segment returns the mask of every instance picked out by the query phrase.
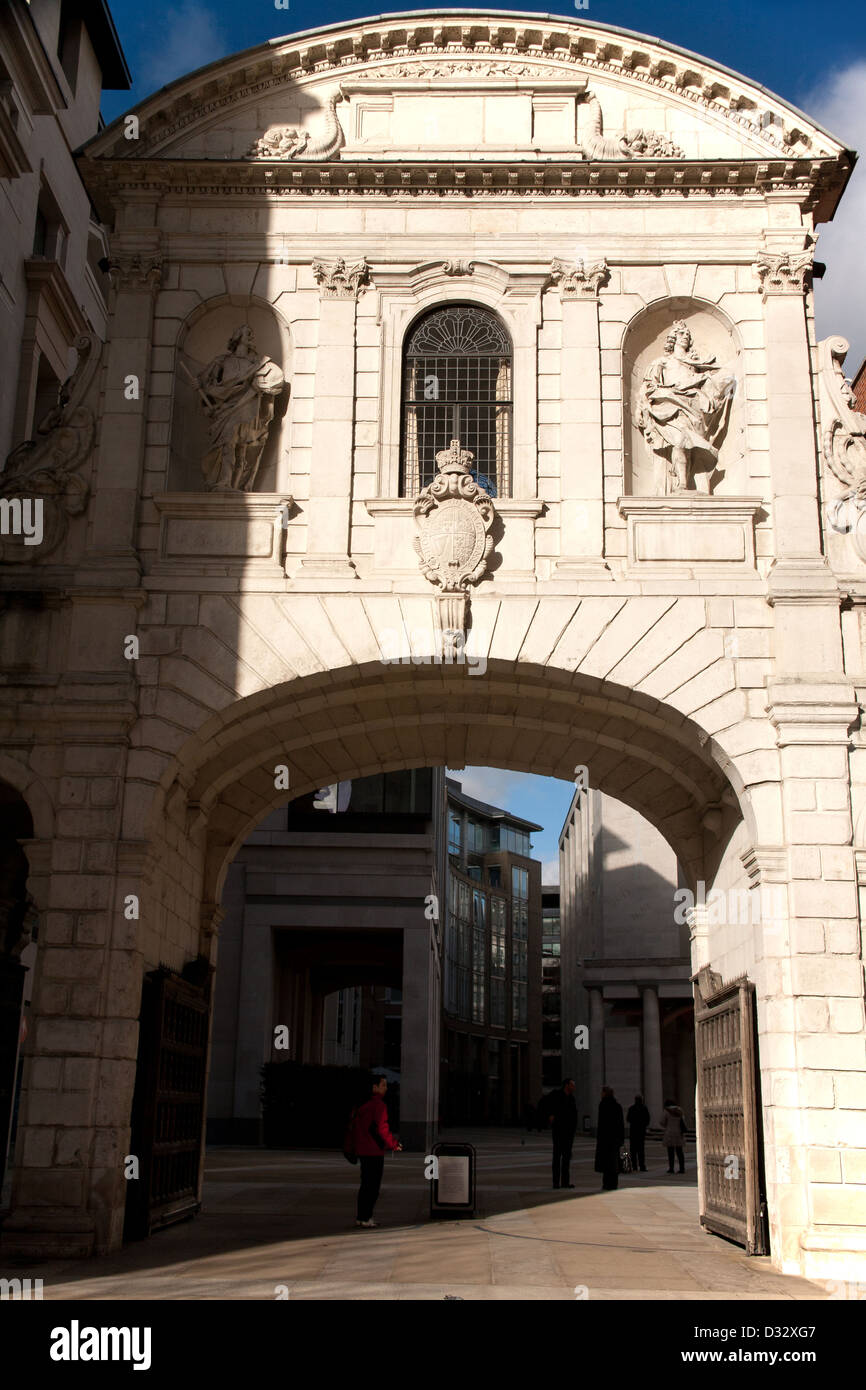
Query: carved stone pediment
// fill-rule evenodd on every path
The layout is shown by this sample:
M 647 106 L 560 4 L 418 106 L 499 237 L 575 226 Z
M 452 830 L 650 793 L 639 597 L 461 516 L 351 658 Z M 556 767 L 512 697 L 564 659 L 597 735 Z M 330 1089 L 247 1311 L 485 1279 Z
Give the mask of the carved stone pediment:
M 6 562 L 29 563 L 43 559 L 57 548 L 66 536 L 69 517 L 79 515 L 85 510 L 90 494 L 90 484 L 77 472 L 90 456 L 95 438 L 95 414 L 85 400 L 96 373 L 102 348 L 92 335 L 82 334 L 77 341 L 78 361 L 75 370 L 59 389 L 57 406 L 39 423 L 35 438 L 21 444 L 8 456 L 5 469 L 0 476 L 0 498 L 8 503 L 6 510 L 10 516 L 20 511 L 31 530 L 38 517 L 38 532 L 28 536 L 11 529 L 0 537 L 0 559 Z
M 415 497 L 413 513 L 419 533 L 413 542 L 422 571 L 429 581 L 442 589 L 443 594 L 463 594 L 484 576 L 494 544 L 490 532 L 495 516 L 493 502 L 472 477 L 469 468 L 474 456 L 454 439 L 448 448 L 436 454 L 439 475 Z

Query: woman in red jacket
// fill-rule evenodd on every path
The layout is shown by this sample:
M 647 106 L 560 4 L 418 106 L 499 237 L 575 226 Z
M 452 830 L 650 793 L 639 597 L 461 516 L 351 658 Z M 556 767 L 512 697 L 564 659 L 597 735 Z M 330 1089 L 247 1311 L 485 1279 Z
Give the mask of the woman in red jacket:
M 371 1219 L 380 1190 L 384 1166 L 384 1152 L 389 1151 L 400 1151 L 403 1147 L 391 1134 L 384 1097 L 388 1084 L 386 1078 L 374 1075 L 372 1079 L 372 1096 L 356 1110 L 354 1125 L 355 1151 L 359 1159 L 361 1178 L 358 1196 L 356 1226 L 371 1228 L 379 1225 Z

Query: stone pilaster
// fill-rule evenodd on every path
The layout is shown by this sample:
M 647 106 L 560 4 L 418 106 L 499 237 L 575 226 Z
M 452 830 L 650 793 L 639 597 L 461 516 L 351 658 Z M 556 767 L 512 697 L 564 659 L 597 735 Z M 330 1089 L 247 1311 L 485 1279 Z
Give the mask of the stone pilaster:
M 588 265 L 581 261 L 571 265 L 554 260 L 550 277 L 558 285 L 562 303 L 561 383 L 562 393 L 560 436 L 561 481 L 561 545 L 555 573 L 588 577 L 610 577 L 603 559 L 604 539 L 604 496 L 599 292 L 609 273 L 603 260 Z
M 356 304 L 369 277 L 365 260 L 348 267 L 343 260 L 331 263 L 313 262 L 313 271 L 321 291 L 313 428 L 313 447 L 308 508 L 307 551 L 301 562 L 301 577 L 343 580 L 355 578 L 355 568 L 350 558 L 355 399 Z

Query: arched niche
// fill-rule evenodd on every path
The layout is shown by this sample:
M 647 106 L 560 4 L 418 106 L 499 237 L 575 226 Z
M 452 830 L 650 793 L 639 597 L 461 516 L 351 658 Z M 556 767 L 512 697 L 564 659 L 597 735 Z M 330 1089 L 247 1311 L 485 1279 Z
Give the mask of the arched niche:
M 233 333 L 245 323 L 252 327 L 257 353 L 269 357 L 283 372 L 287 382 L 281 393 L 274 398 L 274 415 L 253 488 L 256 493 L 278 492 L 285 487 L 289 476 L 289 415 L 291 396 L 292 341 L 289 327 L 270 305 L 261 300 L 232 296 L 208 301 L 192 314 L 184 325 L 178 340 L 171 425 L 169 491 L 203 492 L 207 489 L 200 462 L 208 450 L 208 418 L 193 380 L 217 357 L 226 352 Z
M 732 371 L 737 379 L 724 433 L 718 443 L 719 459 L 712 476 L 713 495 L 741 496 L 745 492 L 748 477 L 746 448 L 742 345 L 735 326 L 715 305 L 689 297 L 669 297 L 650 304 L 627 325 L 622 344 L 623 406 L 624 493 L 631 496 L 650 496 L 656 494 L 657 457 L 635 420 L 641 385 L 652 362 L 665 355 L 665 340 L 676 321 L 684 320 L 691 333 L 694 347 L 703 360 L 714 357 L 721 371 Z

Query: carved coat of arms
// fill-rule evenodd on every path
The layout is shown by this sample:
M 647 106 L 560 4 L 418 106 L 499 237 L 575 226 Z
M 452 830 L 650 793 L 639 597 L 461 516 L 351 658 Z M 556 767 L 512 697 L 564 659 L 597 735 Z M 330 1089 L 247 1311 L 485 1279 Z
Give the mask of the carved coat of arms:
M 474 454 L 461 448 L 460 440 L 451 440 L 450 447 L 435 454 L 439 473 L 415 498 L 413 513 L 419 532 L 413 542 L 423 573 L 428 580 L 442 589 L 443 594 L 463 594 L 483 577 L 494 544 L 490 532 L 495 516 L 492 500 L 471 476 L 469 466 L 474 460 Z

